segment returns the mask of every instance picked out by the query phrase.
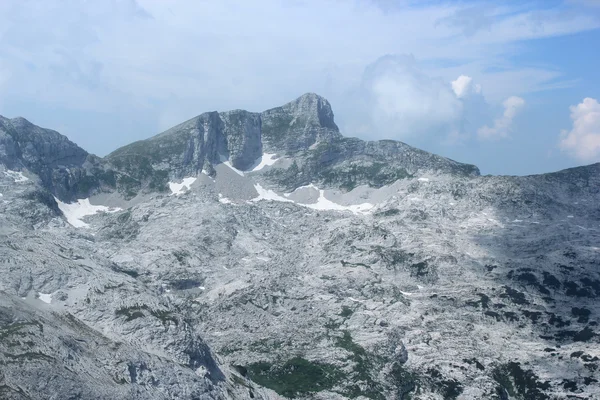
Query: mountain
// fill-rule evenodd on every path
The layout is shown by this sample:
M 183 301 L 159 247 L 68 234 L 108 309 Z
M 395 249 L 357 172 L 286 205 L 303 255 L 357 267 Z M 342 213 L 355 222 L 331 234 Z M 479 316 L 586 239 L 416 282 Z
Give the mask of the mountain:
M 9 399 L 68 397 L 78 398 L 337 399 L 598 399 L 600 288 L 600 164 L 526 177 L 480 176 L 478 169 L 392 141 L 367 142 L 343 136 L 334 121 L 331 105 L 322 97 L 308 93 L 283 106 L 259 113 L 240 111 L 204 113 L 150 139 L 124 146 L 104 158 L 93 157 L 55 132 L 36 127 L 21 119 L 0 119 L 0 273 L 0 394 Z
M 55 131 L 38 127 L 23 118 L 8 119 L 0 116 L 0 162 L 10 169 L 21 169 L 25 168 L 37 175 L 46 188 L 60 198 L 68 201 L 83 197 L 88 197 L 91 192 L 106 187 L 115 187 L 115 178 L 114 174 L 101 159 L 88 153 Z

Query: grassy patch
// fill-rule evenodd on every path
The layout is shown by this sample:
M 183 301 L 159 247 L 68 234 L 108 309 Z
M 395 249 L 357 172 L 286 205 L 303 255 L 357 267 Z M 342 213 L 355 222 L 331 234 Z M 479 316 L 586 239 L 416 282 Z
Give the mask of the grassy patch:
M 499 366 L 495 368 L 492 374 L 493 377 L 499 385 L 498 392 L 508 394 L 512 399 L 525 400 L 543 400 L 549 397 L 542 391 L 550 388 L 549 382 L 540 382 L 535 374 L 529 370 L 523 370 L 518 362 L 511 362 Z
M 300 357 L 295 357 L 280 365 L 274 365 L 267 362 L 260 362 L 252 364 L 246 367 L 250 379 L 258 384 L 271 389 L 283 396 L 294 398 L 298 396 L 330 389 L 334 387 L 343 377 L 343 373 L 334 365 L 312 362 Z
M 0 341 L 3 341 L 8 338 L 15 335 L 22 336 L 30 333 L 20 332 L 25 328 L 32 326 L 36 326 L 43 333 L 43 325 L 38 322 L 33 322 L 27 321 L 29 322 L 19 322 L 13 323 L 3 327 L 0 327 Z
M 353 341 L 351 334 L 345 330 L 342 337 L 337 338 L 336 346 L 344 349 L 350 353 L 349 359 L 354 363 L 352 382 L 348 387 L 344 394 L 350 398 L 354 398 L 362 396 L 372 399 L 385 399 L 382 388 L 372 379 L 371 374 L 374 370 L 374 366 L 372 361 L 364 348 Z
M 179 322 L 176 317 L 172 315 L 172 313 L 168 311 L 158 310 L 154 310 L 146 305 L 142 305 L 142 306 L 124 307 L 115 311 L 116 316 L 124 316 L 127 321 L 131 321 L 139 318 L 146 317 L 143 311 L 147 311 L 151 315 L 160 320 L 164 325 L 168 325 L 169 322 L 173 322 L 176 326 Z
M 342 310 L 339 315 L 344 318 L 350 317 L 354 312 L 350 307 L 346 306 L 342 306 Z

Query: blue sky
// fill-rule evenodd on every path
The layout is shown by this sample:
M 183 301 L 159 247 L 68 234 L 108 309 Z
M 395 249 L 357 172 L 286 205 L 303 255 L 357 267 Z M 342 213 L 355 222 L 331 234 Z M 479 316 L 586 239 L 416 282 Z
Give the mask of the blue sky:
M 0 3 L 0 115 L 11 117 L 22 116 L 39 125 L 58 130 L 89 151 L 101 156 L 131 141 L 146 138 L 203 112 L 240 108 L 257 112 L 289 101 L 306 92 L 316 92 L 329 99 L 343 134 L 369 139 L 395 139 L 460 161 L 474 163 L 486 174 L 527 174 L 547 172 L 600 161 L 600 0 L 497 1 L 321 0 L 198 0 L 5 0 Z

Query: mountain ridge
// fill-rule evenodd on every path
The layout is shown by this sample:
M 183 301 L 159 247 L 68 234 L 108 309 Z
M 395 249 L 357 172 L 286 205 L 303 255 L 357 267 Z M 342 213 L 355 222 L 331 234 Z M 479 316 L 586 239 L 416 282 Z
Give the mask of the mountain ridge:
M 66 161 L 59 165 L 46 154 L 37 154 L 39 165 L 32 169 L 41 176 L 45 186 L 61 200 L 70 201 L 98 192 L 116 190 L 127 198 L 135 197 L 140 192 L 166 192 L 168 180 L 200 173 L 203 169 L 214 175 L 214 166 L 228 159 L 236 169 L 246 170 L 265 152 L 278 153 L 294 159 L 297 170 L 287 168 L 270 175 L 269 183 L 290 190 L 312 181 L 327 186 L 351 189 L 357 185 L 365 184 L 377 187 L 414 174 L 417 170 L 462 175 L 480 175 L 477 167 L 425 152 L 398 141 L 367 141 L 343 136 L 335 123 L 332 108 L 327 100 L 313 93 L 307 93 L 284 105 L 258 113 L 241 110 L 204 113 L 152 137 L 125 145 L 102 158 L 89 154 L 65 137 L 55 137 L 57 132 L 40 128 L 28 122 L 18 129 L 9 129 L 5 118 L 2 126 L 4 142 L 11 136 L 26 137 L 31 130 L 36 131 L 39 142 L 59 143 L 56 153 L 64 156 Z M 18 165 L 21 160 L 8 143 L 0 155 L 2 160 L 17 159 L 6 164 Z

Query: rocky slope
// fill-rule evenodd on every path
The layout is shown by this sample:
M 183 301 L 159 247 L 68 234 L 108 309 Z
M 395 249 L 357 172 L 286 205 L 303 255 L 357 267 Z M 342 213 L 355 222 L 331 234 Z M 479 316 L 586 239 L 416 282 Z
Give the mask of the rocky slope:
M 310 93 L 286 105 L 260 113 L 241 111 L 203 114 L 150 139 L 122 147 L 104 159 L 93 157 L 55 133 L 15 120 L 2 119 L 0 155 L 0 356 L 0 393 L 7 398 L 161 398 L 459 399 L 598 399 L 600 262 L 600 164 L 531 177 L 479 177 L 478 169 L 392 141 L 366 142 L 341 136 L 328 101 Z M 55 160 L 43 151 L 54 146 L 68 155 Z M 65 168 L 71 175 L 67 182 L 52 178 Z M 89 176 L 87 187 L 71 176 Z M 114 175 L 114 182 L 97 176 Z

